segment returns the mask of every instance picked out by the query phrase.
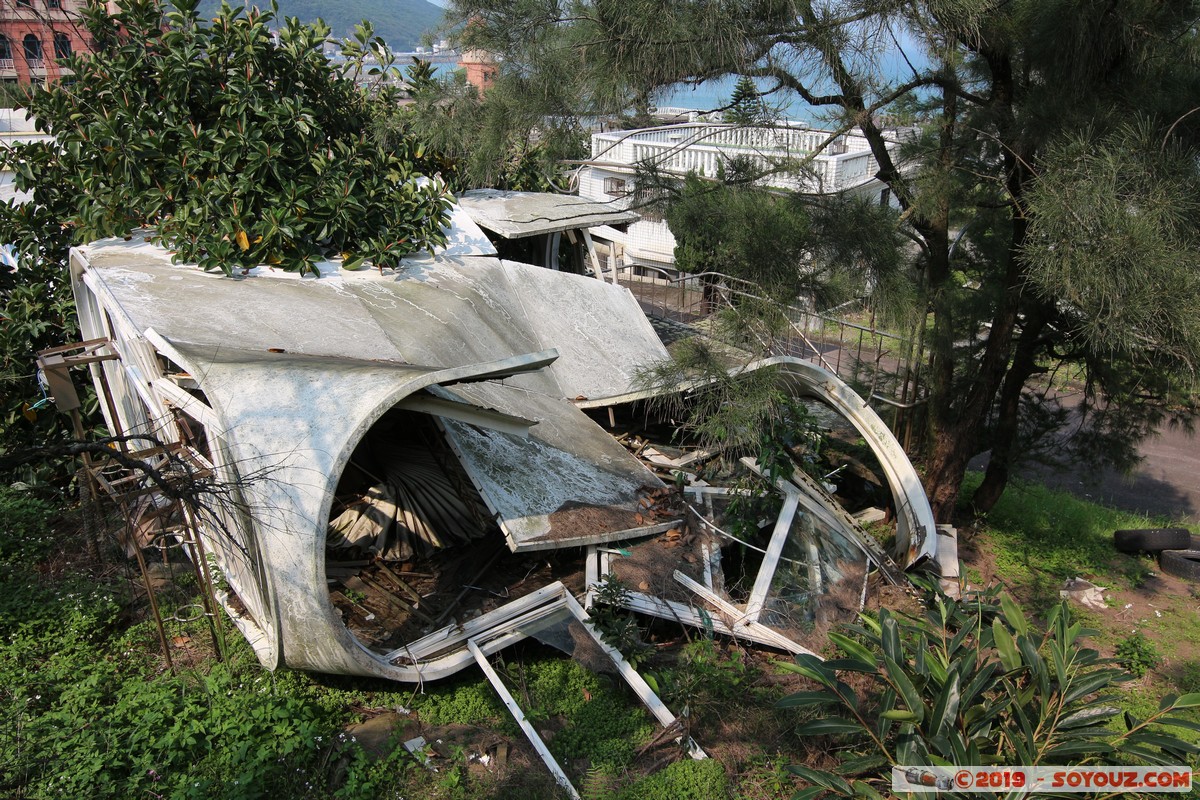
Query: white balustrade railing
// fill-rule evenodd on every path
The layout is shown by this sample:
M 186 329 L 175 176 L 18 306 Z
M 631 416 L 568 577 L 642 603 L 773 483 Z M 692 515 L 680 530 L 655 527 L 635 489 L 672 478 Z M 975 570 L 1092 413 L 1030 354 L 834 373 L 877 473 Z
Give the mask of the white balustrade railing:
M 785 168 L 764 179 L 764 183 L 777 188 L 834 191 L 860 185 L 878 169 L 864 137 L 851 134 L 832 136 L 829 132 L 795 128 L 762 128 L 699 124 L 685 124 L 644 130 L 598 134 L 592 138 L 592 157 L 601 163 L 629 165 L 650 164 L 662 170 L 682 174 L 692 172 L 709 177 L 716 176 L 722 164 L 734 157 L 746 157 L 763 170 Z M 788 159 L 805 159 L 804 169 L 792 171 L 785 169 Z

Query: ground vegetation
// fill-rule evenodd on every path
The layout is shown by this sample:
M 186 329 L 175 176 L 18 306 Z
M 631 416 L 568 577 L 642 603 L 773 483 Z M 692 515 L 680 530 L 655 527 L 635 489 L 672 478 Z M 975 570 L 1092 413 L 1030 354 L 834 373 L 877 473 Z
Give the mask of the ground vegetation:
M 849 725 L 829 722 L 853 714 L 841 702 L 849 685 L 864 712 L 885 701 L 888 680 L 918 692 L 913 702 L 893 692 L 890 716 L 871 720 L 886 727 L 886 755 L 895 755 L 904 724 L 916 727 L 904 746 L 942 747 L 935 729 L 948 714 L 947 687 L 1020 696 L 1021 704 L 990 704 L 997 725 L 972 746 L 998 752 L 1023 740 L 997 731 L 1064 698 L 1054 671 L 1058 652 L 1075 690 L 1090 682 L 1105 693 L 1106 725 L 1067 729 L 1032 741 L 1047 750 L 1086 741 L 1090 756 L 1103 758 L 1103 743 L 1136 744 L 1138 731 L 1154 737 L 1148 721 L 1166 716 L 1184 722 L 1148 745 L 1186 750 L 1200 738 L 1200 720 L 1186 695 L 1200 691 L 1200 661 L 1191 596 L 1182 582 L 1139 568 L 1142 559 L 1102 547 L 1113 527 L 1152 524 L 1054 492 L 1020 484 L 994 509 L 994 520 L 963 533 L 967 577 L 976 587 L 1006 583 L 1012 602 L 991 593 L 971 604 L 934 596 L 926 607 L 903 593 L 873 596 L 859 627 L 837 631 L 821 654 L 841 661 L 791 664 L 777 654 L 668 623 L 627 616 L 648 649 L 638 667 L 674 711 L 686 711 L 687 730 L 713 758 L 694 763 L 668 741 L 655 743 L 654 722 L 620 681 L 538 645 L 510 648 L 495 659 L 496 669 L 586 798 L 788 799 L 806 786 L 879 786 L 889 771 L 871 767 L 871 740 Z M 145 584 L 109 538 L 98 557 L 67 505 L 4 486 L 0 497 L 0 702 L 8 724 L 0 727 L 0 793 L 7 797 L 332 798 L 557 798 L 562 796 L 483 676 L 471 671 L 425 686 L 261 668 L 233 626 L 224 620 L 226 649 L 219 653 L 203 619 L 194 571 L 175 554 L 150 560 L 150 577 L 168 633 L 169 667 L 149 611 Z M 1107 588 L 1108 608 L 1058 610 L 1057 587 L 1081 536 L 1093 556 L 1081 573 Z M 1062 554 L 1052 574 L 1042 573 L 1014 530 L 1019 509 L 1037 516 L 1043 551 Z M 1138 680 L 1121 680 L 1123 663 L 1148 669 Z M 954 720 L 978 722 L 964 700 Z M 411 753 L 401 744 L 419 737 L 427 743 Z M 902 716 L 920 708 L 920 723 Z M 100 528 L 118 530 L 118 518 Z

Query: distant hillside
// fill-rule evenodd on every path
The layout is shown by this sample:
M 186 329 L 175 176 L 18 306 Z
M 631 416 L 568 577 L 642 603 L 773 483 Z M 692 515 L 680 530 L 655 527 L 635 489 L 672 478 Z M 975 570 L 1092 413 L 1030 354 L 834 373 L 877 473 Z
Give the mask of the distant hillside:
M 332 3 L 319 0 L 279 0 L 280 17 L 295 16 L 305 23 L 321 18 L 331 26 L 333 37 L 342 38 L 350 36 L 355 26 L 363 19 L 371 20 L 377 34 L 395 51 L 410 51 L 418 45 L 422 34 L 433 31 L 442 21 L 443 9 L 423 0 L 338 0 Z M 212 18 L 220 6 L 220 0 L 201 0 L 199 11 L 202 16 Z M 260 0 L 246 4 L 267 7 L 269 0 Z M 235 6 L 239 0 L 230 0 Z

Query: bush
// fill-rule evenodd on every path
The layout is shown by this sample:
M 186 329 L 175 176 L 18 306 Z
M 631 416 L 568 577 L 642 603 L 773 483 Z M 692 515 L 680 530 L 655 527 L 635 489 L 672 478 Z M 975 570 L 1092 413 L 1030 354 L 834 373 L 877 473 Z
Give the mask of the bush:
M 1200 694 L 1165 697 L 1156 711 L 1141 719 L 1122 711 L 1105 692 L 1127 677 L 1082 642 L 1090 632 L 1072 620 L 1065 603 L 1051 608 L 1045 632 L 1035 632 L 1015 603 L 1005 595 L 958 601 L 936 593 L 924 617 L 897 617 L 886 610 L 850 629 L 853 636 L 830 634 L 846 657 L 823 662 L 811 656 L 798 656 L 790 669 L 816 682 L 819 689 L 793 694 L 779 702 L 782 707 L 817 709 L 821 716 L 796 728 L 799 734 L 837 737 L 844 757 L 836 772 L 797 766 L 789 768 L 813 785 L 796 796 L 805 799 L 828 793 L 845 797 L 881 797 L 892 765 L 961 764 L 1180 764 L 1199 749 L 1164 731 L 1164 727 L 1195 725 L 1171 715 L 1200 705 Z M 838 676 L 843 671 L 859 673 L 866 685 L 854 690 Z
M 1117 662 L 1136 678 L 1142 678 L 1151 670 L 1156 668 L 1162 663 L 1162 659 L 1156 647 L 1140 632 L 1135 632 L 1117 644 L 1115 651 L 1115 655 Z

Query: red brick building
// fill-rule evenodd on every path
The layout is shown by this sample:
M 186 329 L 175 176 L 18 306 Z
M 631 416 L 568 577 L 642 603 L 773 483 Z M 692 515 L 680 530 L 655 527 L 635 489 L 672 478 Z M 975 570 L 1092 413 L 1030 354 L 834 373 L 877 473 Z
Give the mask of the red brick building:
M 497 69 L 496 61 L 493 56 L 485 51 L 468 49 L 462 52 L 457 65 L 466 71 L 466 81 L 475 87 L 481 96 L 493 86 L 496 77 Z M 8 0 L 0 0 L 1 3 Z
M 53 82 L 62 76 L 64 69 L 57 63 L 73 53 L 90 52 L 90 42 L 80 20 L 80 13 L 85 5 L 84 0 L 0 0 L 0 82 L 25 84 Z

